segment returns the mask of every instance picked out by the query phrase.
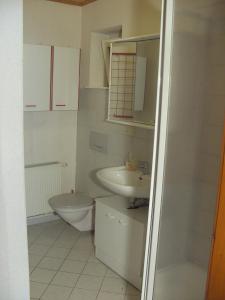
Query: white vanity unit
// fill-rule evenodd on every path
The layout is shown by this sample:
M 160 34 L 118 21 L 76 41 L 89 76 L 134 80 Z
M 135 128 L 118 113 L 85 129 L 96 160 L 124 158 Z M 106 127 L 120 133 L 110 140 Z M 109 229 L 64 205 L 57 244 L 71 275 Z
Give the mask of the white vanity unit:
M 135 209 L 126 209 L 129 206 L 128 199 L 117 195 L 96 199 L 95 237 L 96 257 L 128 281 L 139 289 L 141 289 L 143 268 L 145 244 L 147 220 L 148 214 L 148 207 L 143 207 Z

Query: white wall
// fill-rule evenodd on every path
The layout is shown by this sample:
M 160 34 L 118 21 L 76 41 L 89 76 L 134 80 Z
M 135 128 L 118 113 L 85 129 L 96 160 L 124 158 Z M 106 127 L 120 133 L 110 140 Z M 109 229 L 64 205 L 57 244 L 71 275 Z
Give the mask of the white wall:
M 77 173 L 77 190 L 84 190 L 86 182 L 90 183 L 90 193 L 96 193 L 95 189 L 92 185 L 92 180 L 89 176 L 89 171 L 98 166 L 101 167 L 105 165 L 103 161 L 108 164 L 124 162 L 127 152 L 130 151 L 130 144 L 133 144 L 134 152 L 138 153 L 138 147 L 132 137 L 135 135 L 141 138 L 141 143 L 144 142 L 145 155 L 142 157 L 147 157 L 146 153 L 150 148 L 145 146 L 144 139 L 147 139 L 148 146 L 151 139 L 151 134 L 141 130 L 137 133 L 130 133 L 130 129 L 122 126 L 106 125 L 106 123 L 101 123 L 104 117 L 100 120 L 96 119 L 96 122 L 101 125 L 99 130 L 113 134 L 114 131 L 119 132 L 114 135 L 115 144 L 118 145 L 118 140 L 122 143 L 117 151 L 115 145 L 113 150 L 109 152 L 107 160 L 104 160 L 104 156 L 95 153 L 90 157 L 87 143 L 89 138 L 90 129 L 96 126 L 95 121 L 95 117 L 100 111 L 105 113 L 106 101 L 106 96 L 105 92 L 91 90 L 81 92 L 79 118 L 78 126 L 79 130 L 78 143 L 78 151 L 77 162 L 80 164 L 75 169 L 76 142 L 75 138 L 76 128 L 76 113 L 70 112 L 32 113 L 25 113 L 25 156 L 26 164 L 29 164 L 52 160 L 62 160 L 69 163 L 69 167 L 65 169 L 64 184 L 65 191 L 70 189 L 73 185 L 75 176 Z M 74 46 L 79 47 L 82 39 L 82 52 L 81 73 L 84 85 L 88 85 L 88 83 L 84 83 L 89 77 L 89 52 L 91 32 L 105 29 L 121 25 L 123 29 L 123 36 L 135 35 L 159 32 L 160 20 L 160 12 L 155 10 L 147 0 L 131 0 L 119 1 L 99 0 L 82 8 L 52 2 L 43 0 L 24 0 L 24 41 L 27 43 L 35 43 L 52 44 L 64 46 Z M 84 168 L 83 165 L 85 158 L 90 160 L 90 164 Z M 86 113 L 91 116 L 92 123 L 89 122 Z M 113 157 L 116 152 L 118 154 L 115 161 Z M 84 128 L 90 128 L 84 132 Z M 83 110 L 86 105 L 88 108 Z
M 2 0 L 0 3 L 0 60 L 0 129 L 0 201 L 1 205 L 0 214 L 0 239 L 1 243 L 0 252 L 0 298 L 6 300 L 29 300 L 29 282 L 27 244 L 26 227 L 25 208 L 23 154 L 23 112 L 22 87 L 22 1 L 18 0 Z
M 39 163 L 53 161 L 60 161 L 68 163 L 68 167 L 63 169 L 63 189 L 65 192 L 71 189 L 75 189 L 76 151 L 77 112 L 67 111 L 57 112 L 25 112 L 24 123 L 25 145 L 25 164 Z M 81 48 L 81 8 L 76 6 L 66 5 L 44 0 L 24 0 L 24 43 L 52 45 Z
M 108 97 L 108 91 L 97 89 L 83 89 L 81 95 L 80 109 L 78 113 L 78 126 L 77 149 L 77 175 L 76 186 L 79 191 L 85 192 L 93 197 L 106 195 L 110 193 L 99 186 L 99 184 L 96 180 L 95 173 L 97 169 L 113 166 L 122 166 L 128 158 L 128 154 L 130 151 L 136 160 L 145 160 L 151 163 L 153 140 L 154 131 L 150 130 L 147 130 L 105 122 Z M 91 131 L 97 132 L 105 134 L 108 140 L 108 149 L 107 153 L 101 153 L 91 149 L 90 150 L 89 141 Z
M 87 192 L 92 196 L 106 195 L 108 192 L 100 187 L 95 178 L 95 170 L 109 166 L 116 166 L 124 164 L 128 156 L 128 152 L 132 152 L 134 158 L 138 160 L 147 160 L 151 163 L 152 150 L 153 144 L 153 131 L 144 130 L 105 122 L 108 97 L 108 91 L 99 89 L 82 89 L 80 97 L 80 108 L 78 114 L 77 162 L 77 177 L 76 184 L 78 190 Z M 125 37 L 144 34 L 159 33 L 160 25 L 160 11 L 156 11 L 151 5 L 148 0 L 126 0 L 122 1 L 118 0 L 113 1 L 109 0 L 99 0 L 82 8 L 82 59 L 81 64 L 82 86 L 89 86 L 89 56 L 91 33 L 97 31 L 103 31 L 106 29 L 122 26 L 122 35 Z M 106 134 L 108 141 L 108 151 L 106 154 L 97 152 L 90 149 L 89 144 L 90 131 L 94 131 Z
M 29 43 L 49 45 L 53 45 L 69 47 L 75 47 L 80 48 L 81 38 L 81 8 L 76 6 L 66 5 L 49 1 L 43 0 L 24 0 L 24 42 Z
M 122 26 L 122 36 L 126 37 L 147 34 L 159 33 L 160 29 L 160 11 L 156 10 L 151 4 L 149 0 L 109 0 L 99 0 L 82 8 L 82 57 L 81 80 L 81 87 L 89 86 L 89 62 L 90 54 L 89 52 L 90 48 L 91 32 L 96 32 L 120 26 Z

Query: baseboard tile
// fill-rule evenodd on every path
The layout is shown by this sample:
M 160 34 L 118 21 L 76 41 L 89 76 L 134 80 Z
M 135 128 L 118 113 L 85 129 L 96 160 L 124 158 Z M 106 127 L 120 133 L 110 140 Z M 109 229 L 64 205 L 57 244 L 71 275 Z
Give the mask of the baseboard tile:
M 48 214 L 41 215 L 29 217 L 27 219 L 27 225 L 30 226 L 28 225 L 33 225 L 43 223 L 52 221 L 60 219 L 59 216 L 53 213 Z

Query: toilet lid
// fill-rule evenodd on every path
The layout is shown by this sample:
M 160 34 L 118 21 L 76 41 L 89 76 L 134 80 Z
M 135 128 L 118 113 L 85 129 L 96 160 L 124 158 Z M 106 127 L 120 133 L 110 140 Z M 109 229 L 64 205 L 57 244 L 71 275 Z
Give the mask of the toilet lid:
M 49 199 L 49 202 L 50 206 L 56 210 L 65 210 L 76 209 L 80 209 L 94 205 L 93 204 L 93 199 L 90 197 L 86 195 L 81 193 L 70 194 L 66 193 L 68 194 L 63 194 L 57 195 Z

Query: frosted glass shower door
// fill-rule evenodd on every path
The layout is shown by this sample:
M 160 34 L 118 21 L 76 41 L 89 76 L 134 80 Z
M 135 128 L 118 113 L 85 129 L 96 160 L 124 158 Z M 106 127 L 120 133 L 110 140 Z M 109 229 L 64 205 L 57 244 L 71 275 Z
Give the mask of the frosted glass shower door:
M 217 195 L 220 159 L 225 103 L 225 88 L 222 82 L 225 77 L 225 56 L 221 49 L 225 49 L 225 20 L 225 1 L 179 0 L 166 0 L 164 35 L 162 78 L 162 90 L 158 108 L 158 126 L 155 144 L 155 159 L 154 190 L 151 191 L 152 217 L 150 248 L 150 268 L 147 299 L 162 300 L 204 300 L 205 296 L 208 267 L 210 256 Z M 223 57 L 219 61 L 217 53 L 223 53 Z M 220 63 L 224 67 L 216 67 Z

